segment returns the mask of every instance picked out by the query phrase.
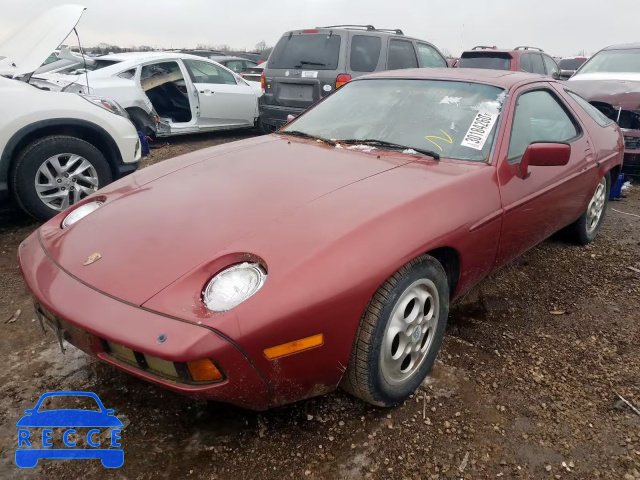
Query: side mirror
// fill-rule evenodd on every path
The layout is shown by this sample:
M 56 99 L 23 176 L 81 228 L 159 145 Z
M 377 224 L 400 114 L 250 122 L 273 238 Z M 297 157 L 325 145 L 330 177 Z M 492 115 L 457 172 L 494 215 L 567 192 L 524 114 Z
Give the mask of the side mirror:
M 529 166 L 563 166 L 568 164 L 571 154 L 571 145 L 562 143 L 532 143 L 527 148 L 518 166 L 520 175 L 523 179 L 529 177 Z

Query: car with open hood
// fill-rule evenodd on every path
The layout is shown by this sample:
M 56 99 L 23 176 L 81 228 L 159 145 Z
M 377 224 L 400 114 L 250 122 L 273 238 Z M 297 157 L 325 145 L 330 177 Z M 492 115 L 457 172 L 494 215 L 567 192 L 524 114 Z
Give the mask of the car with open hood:
M 43 225 L 19 246 L 19 264 L 40 318 L 54 325 L 60 342 L 65 341 L 130 374 L 189 395 L 261 410 L 329 392 L 339 386 L 373 405 L 390 406 L 403 401 L 417 389 L 434 364 L 445 330 L 450 304 L 491 273 L 563 227 L 581 245 L 593 241 L 604 221 L 610 184 L 620 168 L 624 145 L 616 124 L 601 125 L 561 83 L 538 75 L 492 70 L 450 69 L 415 69 L 384 72 L 354 79 L 274 134 L 205 149 L 151 166 L 115 183 Z
M 110 182 L 134 171 L 141 157 L 141 146 L 138 134 L 126 111 L 114 101 L 94 95 L 55 92 L 42 90 L 24 81 L 0 77 L 0 103 L 2 110 L 0 117 L 0 204 L 13 199 L 18 206 L 37 219 L 46 220 L 82 200 Z M 55 46 L 43 36 L 37 44 L 31 43 L 31 49 L 25 47 L 24 32 L 19 31 L 0 43 L 0 52 L 6 55 L 12 73 L 21 76 L 38 67 Z M 64 38 L 73 29 L 84 11 L 84 7 L 69 5 L 56 8 L 35 20 L 33 24 L 41 32 L 53 25 L 57 39 Z
M 42 64 L 71 32 L 60 18 L 68 10 L 85 10 L 82 6 L 68 5 L 50 10 L 16 32 L 0 50 L 0 54 L 15 62 L 20 60 L 20 68 L 10 65 L 8 70 L 6 60 L 0 65 L 0 74 L 26 79 L 32 84 L 42 89 L 103 96 L 120 104 L 126 111 L 137 129 L 147 135 L 160 137 L 181 134 L 255 127 L 258 115 L 258 97 L 261 92 L 259 86 L 251 85 L 231 70 L 207 58 L 180 52 L 137 52 L 91 57 L 68 53 L 58 62 L 54 62 L 41 68 Z
M 606 117 L 603 122 L 612 121 L 617 123 L 622 130 L 626 148 L 623 171 L 627 175 L 640 177 L 640 43 L 608 46 L 590 58 L 569 80 L 570 88 L 578 93 L 600 111 Z

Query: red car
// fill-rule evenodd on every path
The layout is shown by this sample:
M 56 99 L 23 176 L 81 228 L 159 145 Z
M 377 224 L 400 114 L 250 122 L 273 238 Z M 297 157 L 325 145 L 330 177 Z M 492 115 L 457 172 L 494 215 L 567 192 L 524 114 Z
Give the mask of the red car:
M 35 299 L 38 315 L 63 339 L 123 371 L 182 393 L 262 410 L 332 391 L 338 386 L 374 405 L 391 406 L 403 401 L 419 386 L 432 367 L 442 341 L 450 304 L 482 279 L 565 226 L 580 244 L 592 242 L 603 222 L 610 184 L 620 170 L 624 145 L 616 124 L 599 125 L 600 114 L 563 84 L 536 75 L 490 70 L 417 69 L 386 72 L 352 80 L 275 134 L 206 149 L 155 165 L 118 181 L 43 225 L 19 247 L 19 264 Z
M 497 47 L 481 46 L 476 46 L 472 50 L 463 52 L 459 61 L 456 65 L 457 68 L 472 68 L 506 70 L 512 71 L 533 73 L 550 76 L 557 79 L 560 79 L 560 69 L 555 60 L 541 49 L 536 47 L 520 46 L 512 50 L 497 49 Z

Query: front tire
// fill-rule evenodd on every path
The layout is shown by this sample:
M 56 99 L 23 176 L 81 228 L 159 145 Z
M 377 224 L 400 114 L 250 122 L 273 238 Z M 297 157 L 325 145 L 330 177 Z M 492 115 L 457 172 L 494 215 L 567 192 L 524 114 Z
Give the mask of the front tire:
M 611 185 L 610 175 L 608 172 L 600 181 L 592 197 L 586 210 L 581 217 L 567 228 L 567 231 L 573 241 L 581 245 L 586 245 L 592 242 L 596 237 L 605 220 Z
M 20 207 L 30 215 L 41 221 L 47 220 L 113 181 L 112 175 L 108 162 L 102 153 L 90 143 L 75 137 L 57 135 L 41 138 L 31 143 L 20 154 L 12 169 L 12 189 L 15 198 Z
M 374 405 L 388 407 L 401 403 L 418 388 L 432 368 L 444 337 L 449 308 L 449 287 L 444 269 L 435 258 L 425 255 L 410 262 L 395 273 L 378 289 L 370 301 L 360 321 L 346 373 L 341 383 L 341 388 L 359 398 Z

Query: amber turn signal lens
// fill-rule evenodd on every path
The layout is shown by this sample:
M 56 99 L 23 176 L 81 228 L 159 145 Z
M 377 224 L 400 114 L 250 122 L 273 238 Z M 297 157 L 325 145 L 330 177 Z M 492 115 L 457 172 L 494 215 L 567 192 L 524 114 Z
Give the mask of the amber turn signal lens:
M 313 336 L 291 342 L 263 350 L 265 355 L 270 360 L 289 355 L 323 345 L 323 334 L 319 334 Z
M 214 381 L 223 379 L 223 375 L 211 361 L 207 359 L 200 360 L 187 362 L 188 369 L 194 381 Z

